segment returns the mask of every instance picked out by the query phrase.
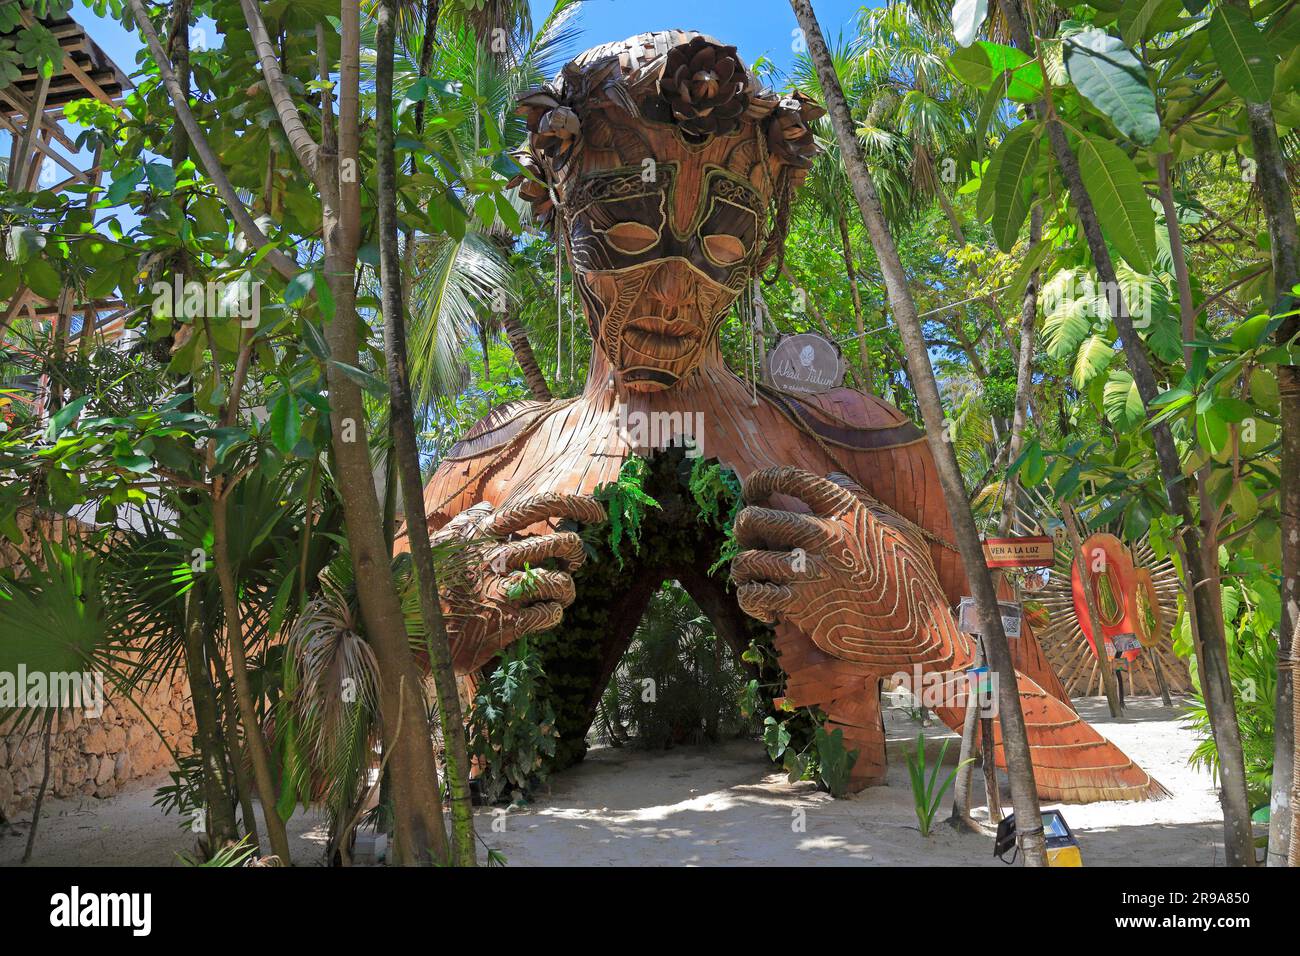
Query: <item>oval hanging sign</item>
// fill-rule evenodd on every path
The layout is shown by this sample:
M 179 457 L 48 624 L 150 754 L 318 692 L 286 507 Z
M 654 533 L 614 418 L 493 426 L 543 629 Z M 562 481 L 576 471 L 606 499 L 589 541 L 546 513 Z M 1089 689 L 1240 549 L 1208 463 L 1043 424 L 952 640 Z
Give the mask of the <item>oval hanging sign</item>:
M 844 362 L 838 347 L 827 339 L 814 333 L 800 333 L 781 337 L 768 355 L 767 378 L 773 386 L 783 391 L 795 393 L 819 393 L 842 385 L 845 369 Z

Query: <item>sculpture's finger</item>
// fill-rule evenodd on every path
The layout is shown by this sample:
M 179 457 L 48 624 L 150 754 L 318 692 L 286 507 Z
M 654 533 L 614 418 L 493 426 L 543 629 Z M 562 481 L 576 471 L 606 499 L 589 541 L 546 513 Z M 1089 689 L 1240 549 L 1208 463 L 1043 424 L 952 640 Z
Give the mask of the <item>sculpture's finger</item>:
M 537 633 L 549 630 L 557 626 L 562 621 L 564 608 L 559 602 L 542 602 L 529 605 L 520 609 L 515 619 L 517 632 L 520 636 Z
M 539 569 L 534 569 L 527 571 L 515 571 L 505 576 L 502 580 L 508 599 L 521 607 L 526 607 L 539 602 L 557 602 L 566 607 L 572 603 L 575 597 L 575 587 L 572 577 L 566 573 Z
M 588 525 L 602 524 L 607 518 L 604 506 L 589 496 L 557 493 L 544 493 L 507 506 L 496 514 L 489 525 L 489 532 L 500 539 L 538 522 L 566 518 Z
M 735 539 L 743 550 L 785 550 L 800 548 L 806 551 L 820 551 L 832 542 L 832 533 L 820 519 L 812 516 L 754 506 L 750 506 L 741 510 L 735 522 L 734 529 Z
M 831 518 L 836 517 L 855 506 L 858 502 L 853 493 L 829 480 L 791 466 L 781 466 L 753 472 L 745 481 L 743 489 L 745 502 L 754 504 L 768 501 L 773 494 L 781 494 L 803 501 L 815 515 Z
M 492 506 L 486 502 L 478 502 L 454 516 L 436 532 L 432 536 L 432 541 L 437 542 L 453 539 L 467 541 L 479 536 L 483 527 L 492 517 Z
M 551 534 L 533 536 L 501 544 L 492 549 L 488 559 L 493 569 L 500 573 L 522 569 L 526 566 L 538 567 L 546 559 L 553 558 L 562 562 L 567 570 L 571 571 L 581 567 L 585 560 L 586 554 L 581 540 L 577 534 L 572 532 L 559 532 Z
M 738 584 L 767 582 L 785 584 L 813 580 L 819 575 L 810 556 L 798 552 L 759 550 L 748 550 L 740 553 L 731 561 L 731 579 Z
M 741 609 L 747 614 L 765 623 L 775 623 L 776 616 L 794 601 L 794 591 L 786 585 L 755 583 L 742 585 L 737 590 L 737 601 Z

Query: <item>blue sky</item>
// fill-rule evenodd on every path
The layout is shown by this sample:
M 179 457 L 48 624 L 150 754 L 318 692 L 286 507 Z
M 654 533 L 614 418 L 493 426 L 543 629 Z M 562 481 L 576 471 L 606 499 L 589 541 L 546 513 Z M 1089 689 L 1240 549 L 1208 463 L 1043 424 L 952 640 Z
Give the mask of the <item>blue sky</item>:
M 579 41 L 573 52 L 652 30 L 677 28 L 699 30 L 737 47 L 742 58 L 750 64 L 764 56 L 782 71 L 789 69 L 795 58 L 793 39 L 796 22 L 787 0 L 588 0 L 584 1 L 578 15 Z M 144 43 L 112 18 L 100 17 L 82 2 L 74 5 L 73 14 L 92 37 L 128 75 L 136 71 L 136 55 Z M 878 5 L 874 0 L 814 0 L 814 6 L 824 33 L 833 40 L 842 32 L 851 35 L 860 8 Z M 535 25 L 541 24 L 552 7 L 553 0 L 530 0 Z M 0 143 L 8 150 L 7 136 L 2 137 Z
M 792 31 L 797 27 L 788 0 L 595 0 L 585 0 L 578 19 L 582 49 L 652 30 L 677 28 L 698 30 L 737 46 L 742 57 L 749 64 L 764 56 L 784 71 L 793 62 Z M 128 74 L 133 71 L 140 41 L 114 21 L 96 16 L 90 9 L 78 3 L 73 12 L 90 34 Z M 833 38 L 842 30 L 848 34 L 865 0 L 813 0 L 824 33 Z M 551 8 L 550 0 L 531 0 L 534 22 L 540 25 Z M 865 5 L 878 5 L 868 0 Z

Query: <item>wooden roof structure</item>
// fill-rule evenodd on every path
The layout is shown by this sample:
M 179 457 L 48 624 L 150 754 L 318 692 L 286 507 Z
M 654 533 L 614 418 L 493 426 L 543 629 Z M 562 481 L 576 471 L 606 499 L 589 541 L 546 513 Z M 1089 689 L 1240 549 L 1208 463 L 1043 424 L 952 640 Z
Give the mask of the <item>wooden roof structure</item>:
M 86 32 L 83 26 L 70 16 L 40 18 L 39 23 L 57 39 L 63 53 L 62 62 L 50 77 L 42 77 L 37 69 L 26 70 L 18 79 L 0 89 L 0 128 L 11 137 L 7 175 L 8 189 L 25 193 L 39 189 L 57 193 L 74 184 L 99 185 L 103 171 L 98 153 L 88 163 L 73 139 L 61 126 L 67 104 L 90 97 L 110 105 L 117 104 L 132 85 L 126 74 Z M 72 289 L 65 290 L 54 300 L 46 300 L 21 285 L 9 301 L 0 303 L 0 345 L 15 318 L 25 314 L 36 326 L 48 321 L 53 339 L 67 343 L 74 316 L 79 316 L 77 337 L 82 329 L 111 328 L 125 308 L 116 298 L 79 303 Z M 3 37 L 13 38 L 38 21 L 30 12 L 24 10 L 22 22 Z
M 62 69 L 49 79 L 45 97 L 46 111 L 60 110 L 69 102 L 90 96 L 107 103 L 116 103 L 131 86 L 129 79 L 111 58 L 86 33 L 83 27 L 69 16 L 41 19 L 40 23 L 56 37 L 64 53 Z M 9 117 L 28 115 L 42 84 L 38 71 L 28 70 L 16 82 L 0 90 L 0 111 Z M 26 22 L 35 22 L 28 13 Z
M 45 78 L 35 69 L 26 70 L 13 82 L 0 88 L 0 129 L 10 134 L 9 164 L 5 179 L 9 189 L 23 194 L 38 190 L 56 194 L 72 185 L 98 186 L 103 172 L 98 151 L 88 164 L 74 140 L 61 126 L 66 106 L 76 100 L 91 98 L 110 105 L 118 104 L 132 82 L 75 19 L 66 17 L 41 17 L 39 22 L 58 40 L 64 57 L 51 76 Z M 121 336 L 127 307 L 116 296 L 82 303 L 73 289 L 65 289 L 54 299 L 45 299 L 20 284 L 8 302 L 0 302 L 0 346 L 17 316 L 27 316 L 34 330 L 48 328 L 49 341 L 56 350 L 88 346 L 87 330 L 106 342 Z M 34 406 L 40 415 L 52 397 L 48 376 L 40 375 L 29 398 L 13 397 Z M 16 39 L 37 22 L 26 9 L 19 24 L 4 37 Z M 10 350 L 11 355 L 28 355 L 25 349 Z

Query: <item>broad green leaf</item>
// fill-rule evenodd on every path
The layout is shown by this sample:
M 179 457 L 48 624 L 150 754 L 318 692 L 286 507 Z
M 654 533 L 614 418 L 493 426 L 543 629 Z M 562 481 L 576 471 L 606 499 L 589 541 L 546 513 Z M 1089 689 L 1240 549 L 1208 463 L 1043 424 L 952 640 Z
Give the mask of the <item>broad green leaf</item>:
M 387 385 L 374 375 L 347 363 L 331 360 L 330 364 L 337 368 L 350 379 L 371 394 L 380 397 L 387 395 Z
M 283 454 L 290 454 L 298 441 L 301 428 L 301 414 L 296 397 L 289 393 L 282 393 L 273 404 L 271 411 L 269 425 L 272 442 Z
M 306 270 L 293 277 L 286 286 L 283 297 L 286 305 L 296 305 L 304 301 L 310 294 L 316 283 L 316 274 L 312 271 Z
M 1114 354 L 1111 342 L 1099 335 L 1093 335 L 1084 341 L 1076 356 L 1072 377 L 1075 386 L 1080 389 L 1085 388 L 1093 379 L 1107 368 Z
M 228 231 L 228 224 L 221 203 L 212 197 L 204 195 L 198 197 L 191 206 L 191 210 L 199 235 L 212 236 L 225 236 Z
M 1280 398 L 1279 386 L 1277 380 L 1271 372 L 1261 367 L 1257 367 L 1251 370 L 1249 378 L 1250 394 L 1252 400 L 1268 411 L 1276 411 L 1278 407 Z
M 310 319 L 303 319 L 303 339 L 308 348 L 315 357 L 323 363 L 329 360 L 328 346 L 321 332 Z
M 48 424 L 46 433 L 49 440 L 57 440 L 68 426 L 76 417 L 89 400 L 89 396 L 82 396 L 62 408 L 52 416 Z
M 110 206 L 116 206 L 122 204 L 126 198 L 145 178 L 146 173 L 144 167 L 137 165 L 131 173 L 123 177 L 115 179 L 106 193 L 106 203 Z
M 1103 394 L 1103 406 L 1107 416 L 1117 429 L 1122 431 L 1134 428 L 1144 420 L 1144 410 L 1140 395 L 1132 377 L 1127 371 L 1120 369 L 1111 369 Z
M 1143 40 L 1169 29 L 1179 17 L 1182 0 L 1133 0 L 1124 4 L 1119 12 L 1118 24 L 1125 43 L 1131 48 L 1139 47 Z
M 951 14 L 954 37 L 959 46 L 966 47 L 973 43 L 987 15 L 988 9 L 987 0 L 955 0 Z
M 1079 157 L 1083 182 L 1093 201 L 1103 232 L 1123 258 L 1139 273 L 1147 273 L 1156 254 L 1155 231 L 1155 216 L 1140 176 L 1132 160 L 1116 144 L 1090 134 L 1079 145 Z
M 1032 203 L 1032 173 L 1038 157 L 1037 122 L 1025 122 L 1013 129 L 1001 145 L 990 162 L 979 198 L 986 207 L 991 202 L 991 223 L 996 242 L 1002 251 L 1009 252 L 1015 245 L 1022 226 Z M 985 196 L 985 184 L 989 194 Z
M 1039 269 L 1052 250 L 1051 243 L 1040 241 L 1027 252 L 1017 269 L 1005 292 L 1008 300 L 1014 302 L 1019 302 L 1023 296 L 1034 271 Z
M 52 301 L 58 298 L 62 290 L 62 281 L 59 273 L 45 258 L 35 258 L 26 263 L 23 269 L 23 279 L 26 286 L 42 298 Z
M 1196 416 L 1197 435 L 1202 446 L 1208 450 L 1217 457 L 1227 449 L 1229 440 L 1229 429 L 1227 424 L 1217 413 L 1214 409 L 1210 409 Z
M 1043 330 L 1043 347 L 1053 358 L 1068 359 L 1091 332 L 1099 307 L 1095 287 L 1091 279 L 1080 270 L 1063 270 L 1053 275 L 1040 292 L 1040 300 L 1045 311 Z
M 951 71 L 965 82 L 985 90 L 1005 75 L 1009 76 L 1006 96 L 1018 102 L 1035 102 L 1043 96 L 1044 78 L 1042 70 L 1038 63 L 1016 48 L 987 41 L 979 41 L 969 46 L 960 48 L 949 57 L 948 64 Z
M 1251 349 L 1260 344 L 1263 335 L 1271 320 L 1269 316 L 1260 314 L 1249 318 L 1243 321 L 1231 334 L 1231 343 L 1238 349 L 1243 351 Z
M 1261 32 L 1248 14 L 1236 8 L 1220 5 L 1214 11 L 1208 27 L 1210 45 L 1225 80 L 1232 90 L 1248 102 L 1263 103 L 1270 99 L 1274 88 L 1275 57 Z
M 1160 122 L 1154 95 L 1149 85 L 1142 65 L 1120 40 L 1100 30 L 1090 30 L 1069 36 L 1065 41 L 1065 64 L 1071 80 L 1082 95 L 1104 115 L 1108 117 L 1124 135 L 1142 145 L 1151 144 L 1159 134 Z
M 158 192 L 170 192 L 175 189 L 176 181 L 175 171 L 168 165 L 160 162 L 151 162 L 146 167 L 146 173 L 151 187 Z

